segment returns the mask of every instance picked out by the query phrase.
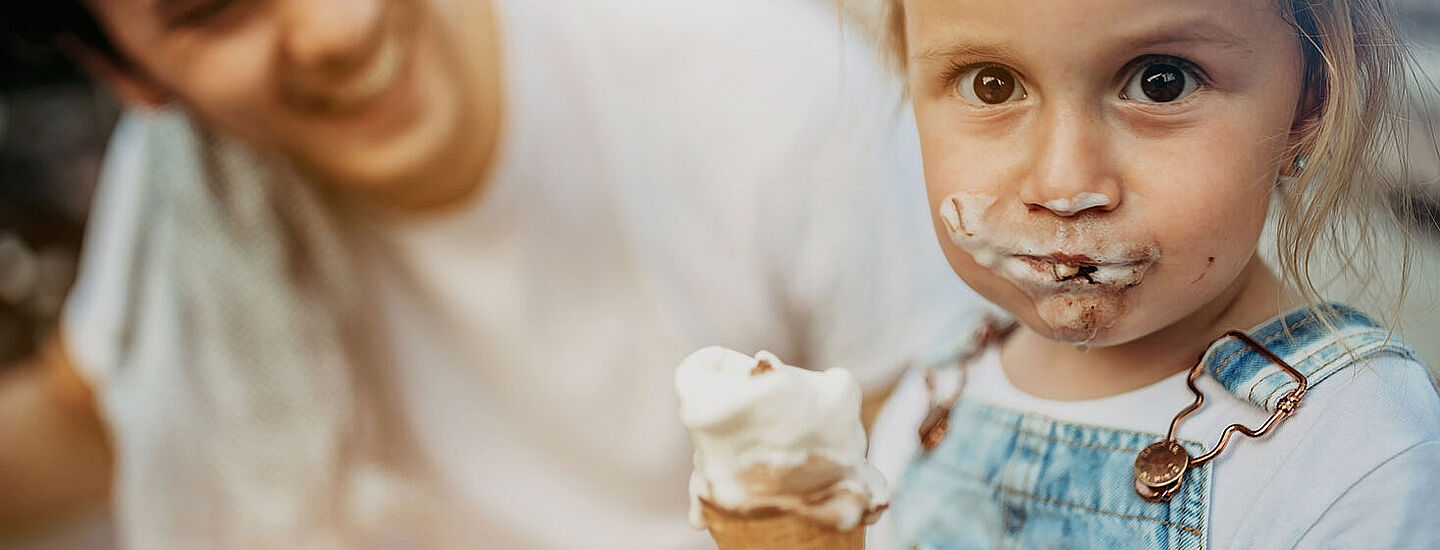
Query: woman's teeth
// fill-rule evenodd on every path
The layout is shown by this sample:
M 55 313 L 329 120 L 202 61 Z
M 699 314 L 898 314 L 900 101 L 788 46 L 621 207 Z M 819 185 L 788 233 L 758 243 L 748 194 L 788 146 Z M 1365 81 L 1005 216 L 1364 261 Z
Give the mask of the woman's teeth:
M 391 41 L 385 46 L 367 72 L 357 78 L 356 83 L 351 86 L 341 98 L 343 103 L 362 103 L 379 95 L 391 87 L 399 74 L 402 62 L 402 49 L 397 42 Z
M 346 83 L 313 95 L 308 100 L 309 107 L 321 112 L 331 114 L 341 114 L 361 109 L 381 96 L 395 86 L 403 68 L 405 57 L 405 49 L 398 40 L 392 40 L 387 42 L 377 54 L 375 60 L 366 67 L 363 72 L 349 79 Z

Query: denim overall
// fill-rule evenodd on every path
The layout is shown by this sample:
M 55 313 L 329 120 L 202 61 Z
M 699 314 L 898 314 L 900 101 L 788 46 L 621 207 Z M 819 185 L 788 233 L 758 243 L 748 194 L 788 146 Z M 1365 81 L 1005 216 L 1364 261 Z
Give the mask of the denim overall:
M 1166 503 L 1148 503 L 1135 493 L 1133 467 L 1137 453 L 1163 435 L 1068 423 L 1044 417 L 968 401 L 962 396 L 950 412 L 948 431 L 939 445 L 913 459 L 893 498 L 892 508 L 901 549 L 1096 548 L 1196 549 L 1208 547 L 1209 505 L 1212 462 L 1187 471 L 1181 491 Z M 1390 353 L 1414 359 L 1413 352 L 1401 342 L 1389 338 L 1389 331 L 1350 307 L 1331 305 L 1332 325 L 1326 326 L 1311 308 L 1298 308 L 1258 326 L 1247 333 L 1307 377 L 1310 389 L 1364 358 Z M 1272 412 L 1281 398 L 1298 385 L 1295 380 L 1240 341 L 1228 337 L 1211 345 L 1200 361 L 1228 392 Z M 1205 444 L 1181 440 L 1192 457 L 1208 451 Z M 1174 409 L 1154 412 L 1168 419 L 1188 403 L 1176 403 Z M 1307 414 L 1303 402 L 1295 414 Z

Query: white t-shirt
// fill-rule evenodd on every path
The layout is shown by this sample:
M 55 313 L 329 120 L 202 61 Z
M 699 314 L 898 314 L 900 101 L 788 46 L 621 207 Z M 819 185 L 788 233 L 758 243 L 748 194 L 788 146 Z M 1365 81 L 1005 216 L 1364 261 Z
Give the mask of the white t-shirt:
M 1410 361 L 1384 355 L 1368 365 L 1343 370 L 1308 392 L 1299 411 L 1264 439 L 1250 439 L 1236 433 L 1226 451 L 1212 462 L 1209 531 L 1213 549 L 1337 548 L 1440 548 L 1440 500 L 1434 497 L 1440 490 L 1440 398 L 1429 375 Z M 1193 401 L 1184 371 L 1149 386 L 1110 397 L 1089 400 L 1059 401 L 1035 397 L 1013 386 L 1003 370 L 998 349 L 988 350 L 972 365 L 962 398 L 1073 423 L 1164 434 L 1175 414 Z M 918 451 L 917 429 L 928 408 L 928 395 L 919 372 L 907 375 L 877 419 L 870 459 L 892 480 L 898 479 L 911 455 Z M 1226 426 L 1238 423 L 1257 428 L 1270 414 L 1229 393 L 1209 375 L 1196 380 L 1206 399 L 1203 407 L 1181 424 L 1177 437 L 1213 446 Z M 874 530 L 873 549 L 891 549 L 887 522 Z
M 947 268 L 936 245 L 924 196 L 912 121 L 893 76 L 885 73 L 874 47 L 854 29 L 845 33 L 832 8 L 816 0 L 677 1 L 672 0 L 508 0 L 499 2 L 506 90 L 505 126 L 489 181 L 476 201 L 436 217 L 375 219 L 364 261 L 376 302 L 368 317 L 384 355 L 382 381 L 417 455 L 453 504 L 448 514 L 476 548 L 701 548 L 709 543 L 685 521 L 691 446 L 678 418 L 672 370 L 688 352 L 711 343 L 751 352 L 765 348 L 798 365 L 850 367 L 871 390 L 895 378 L 912 358 L 969 336 L 980 302 Z M 111 364 L 128 268 L 138 207 L 127 191 L 144 170 L 113 158 L 102 182 L 79 287 L 65 314 L 67 343 L 79 364 L 101 385 Z M 148 122 L 131 116 L 117 133 L 116 155 L 144 156 L 125 142 L 128 129 Z M 156 377 L 143 383 L 183 386 L 186 381 Z

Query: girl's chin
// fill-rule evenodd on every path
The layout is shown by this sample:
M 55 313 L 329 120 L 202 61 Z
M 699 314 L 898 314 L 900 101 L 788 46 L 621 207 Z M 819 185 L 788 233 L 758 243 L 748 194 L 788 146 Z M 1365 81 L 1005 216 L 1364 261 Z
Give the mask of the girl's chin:
M 1117 338 L 1114 329 L 1124 318 L 1128 310 L 1123 292 L 1100 291 L 1054 294 L 1036 298 L 1034 302 L 1034 312 L 1042 326 L 1031 328 L 1053 340 L 1066 343 L 1104 345 Z

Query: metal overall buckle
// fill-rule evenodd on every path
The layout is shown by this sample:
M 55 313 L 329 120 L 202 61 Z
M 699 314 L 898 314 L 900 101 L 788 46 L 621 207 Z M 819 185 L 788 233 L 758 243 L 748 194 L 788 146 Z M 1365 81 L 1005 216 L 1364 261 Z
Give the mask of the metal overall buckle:
M 1148 502 L 1167 502 L 1180 491 L 1187 471 L 1212 460 L 1224 451 L 1231 436 L 1237 431 L 1251 438 L 1263 437 L 1282 421 L 1294 414 L 1300 405 L 1307 390 L 1308 382 L 1306 377 L 1268 349 L 1243 332 L 1231 330 L 1215 342 L 1228 337 L 1236 338 L 1265 357 L 1276 366 L 1296 380 L 1299 386 L 1280 399 L 1273 414 L 1257 431 L 1240 424 L 1233 424 L 1224 429 L 1218 443 L 1211 451 L 1193 459 L 1186 449 L 1176 441 L 1176 433 L 1181 422 L 1204 404 L 1204 396 L 1194 383 L 1204 368 L 1203 359 L 1192 368 L 1186 383 L 1196 399 L 1174 417 L 1171 423 L 1166 438 L 1151 444 L 1139 452 L 1134 463 L 1135 492 Z
M 977 332 L 968 349 L 957 358 L 956 365 L 960 377 L 955 389 L 944 399 L 935 399 L 938 391 L 933 369 L 926 371 L 924 380 L 930 399 L 930 410 L 918 429 L 919 440 L 924 451 L 933 450 L 944 439 L 949 427 L 949 415 L 963 392 L 968 376 L 968 366 L 988 348 L 998 343 L 1011 333 L 1018 325 L 1015 321 L 1006 322 L 991 316 L 985 320 L 981 329 Z

